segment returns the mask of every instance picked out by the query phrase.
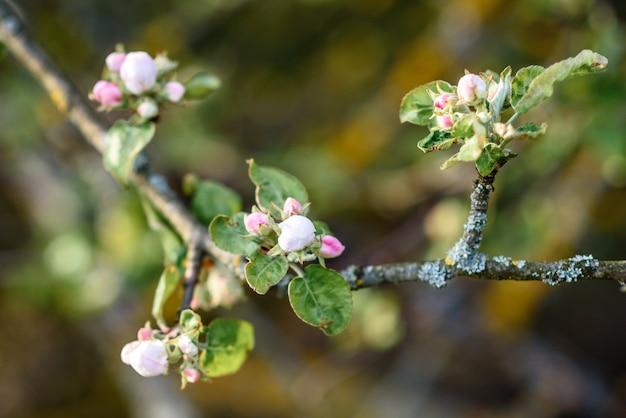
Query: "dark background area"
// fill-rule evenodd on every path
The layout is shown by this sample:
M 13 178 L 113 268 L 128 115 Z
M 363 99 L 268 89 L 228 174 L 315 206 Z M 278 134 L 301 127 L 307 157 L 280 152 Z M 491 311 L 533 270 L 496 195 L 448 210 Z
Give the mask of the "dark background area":
M 166 108 L 148 151 L 154 165 L 177 190 L 186 172 L 225 182 L 252 204 L 253 188 L 247 178 L 247 157 L 297 175 L 310 191 L 312 217 L 325 220 L 348 249 L 331 267 L 443 257 L 461 233 L 475 170 L 466 163 L 442 172 L 438 167 L 452 152 L 423 155 L 415 145 L 426 133 L 422 128 L 398 123 L 400 98 L 412 88 L 438 78 L 455 84 L 466 69 L 474 72 L 552 63 L 591 48 L 610 59 L 607 72 L 558 84 L 554 96 L 524 117 L 522 121 L 548 122 L 548 133 L 537 142 L 514 144 L 520 155 L 499 172 L 482 250 L 519 259 L 552 260 L 583 254 L 614 260 L 626 259 L 626 111 L 624 2 L 583 0 L 454 0 L 448 1 L 358 0 L 50 1 L 23 0 L 19 3 L 32 35 L 86 95 L 99 77 L 105 57 L 120 42 L 129 50 L 164 51 L 181 63 L 179 79 L 184 81 L 198 70 L 215 71 L 224 87 L 206 102 Z M 355 292 L 355 314 L 345 333 L 331 339 L 295 318 L 286 299 L 249 295 L 246 302 L 211 314 L 244 318 L 255 324 L 257 346 L 240 373 L 179 391 L 177 376 L 143 379 L 119 361 L 119 351 L 149 317 L 151 299 L 163 262 L 158 238 L 149 231 L 134 191 L 121 190 L 102 168 L 100 159 L 58 112 L 34 80 L 6 54 L 0 64 L 0 417 L 360 417 L 626 417 L 626 296 L 614 282 L 574 283 L 553 288 L 541 283 L 486 282 L 457 278 L 438 291 L 421 282 Z

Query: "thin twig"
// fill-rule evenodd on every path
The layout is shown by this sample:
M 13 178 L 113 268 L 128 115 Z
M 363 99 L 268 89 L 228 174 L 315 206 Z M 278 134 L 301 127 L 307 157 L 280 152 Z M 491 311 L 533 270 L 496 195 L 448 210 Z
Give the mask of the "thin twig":
M 199 280 L 199 276 L 204 255 L 203 249 L 196 245 L 192 245 L 188 247 L 187 253 L 186 266 L 184 277 L 183 286 L 184 291 L 182 301 L 178 312 L 179 316 L 181 312 L 186 309 L 190 309 L 195 288 Z

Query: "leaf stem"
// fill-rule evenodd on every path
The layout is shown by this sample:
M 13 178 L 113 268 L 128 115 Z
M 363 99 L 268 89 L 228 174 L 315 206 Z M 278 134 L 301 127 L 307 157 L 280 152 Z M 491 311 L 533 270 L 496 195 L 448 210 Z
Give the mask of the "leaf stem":
M 514 122 L 520 115 L 518 112 L 516 112 L 507 120 L 506 124 L 510 124 Z

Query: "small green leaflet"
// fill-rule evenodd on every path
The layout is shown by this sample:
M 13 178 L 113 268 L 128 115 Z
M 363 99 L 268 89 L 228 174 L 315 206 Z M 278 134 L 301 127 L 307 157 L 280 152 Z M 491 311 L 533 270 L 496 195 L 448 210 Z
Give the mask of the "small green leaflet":
M 121 185 L 127 188 L 131 176 L 135 160 L 140 153 L 151 140 L 155 133 L 155 124 L 151 122 L 145 122 L 138 125 L 132 124 L 125 120 L 118 120 L 108 131 L 106 138 L 105 150 L 103 156 L 103 163 L 106 169 L 111 172 Z
M 290 282 L 288 291 L 290 303 L 296 315 L 305 322 L 322 330 L 326 335 L 336 335 L 343 331 L 348 324 L 352 313 L 352 297 L 350 288 L 344 278 L 336 272 L 318 265 L 309 265 L 305 270 L 305 277 L 297 277 Z
M 217 318 L 210 323 L 206 331 L 206 350 L 202 352 L 199 363 L 202 368 L 209 377 L 219 377 L 237 372 L 245 361 L 247 355 L 254 347 L 254 331 L 252 325 L 246 321 L 226 318 Z
M 256 202 L 260 209 L 270 212 L 273 217 L 280 218 L 280 212 L 278 208 L 282 208 L 285 201 L 288 197 L 292 197 L 303 205 L 308 203 L 308 195 L 304 186 L 296 177 L 281 170 L 271 167 L 265 167 L 257 165 L 253 159 L 248 160 L 249 168 L 249 176 L 251 180 L 256 186 Z
M 579 76 L 601 72 L 605 70 L 608 63 L 607 58 L 599 54 L 589 50 L 583 50 L 576 56 L 556 63 L 550 66 L 535 76 L 530 83 L 527 90 L 519 100 L 512 105 L 518 114 L 522 114 L 552 95 L 553 91 L 553 87 L 555 83 Z

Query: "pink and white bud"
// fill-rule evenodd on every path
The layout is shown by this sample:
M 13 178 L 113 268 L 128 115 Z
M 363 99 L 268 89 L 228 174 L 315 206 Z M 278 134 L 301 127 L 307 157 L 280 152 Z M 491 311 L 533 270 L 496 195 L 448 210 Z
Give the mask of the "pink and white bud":
M 260 234 L 260 226 L 268 224 L 268 217 L 266 214 L 259 212 L 254 212 L 250 214 L 244 215 L 244 225 L 247 231 L 252 234 Z
M 435 98 L 435 99 L 433 104 L 434 108 L 442 110 L 446 108 L 447 105 L 448 107 L 449 102 L 457 98 L 455 95 L 451 94 L 443 94 Z
M 93 99 L 97 101 L 102 105 L 106 107 L 115 107 L 120 105 L 122 100 L 122 94 L 121 90 L 117 84 L 103 80 L 99 80 L 94 86 L 92 91 L 92 95 Z
M 128 53 L 120 68 L 120 75 L 127 89 L 135 95 L 139 95 L 146 91 L 151 89 L 156 84 L 157 71 L 157 67 L 153 59 L 146 52 L 140 51 Z
M 315 239 L 315 228 L 311 220 L 304 216 L 298 215 L 294 215 L 277 225 L 281 229 L 281 233 L 278 238 L 278 244 L 284 251 L 289 252 L 298 251 L 303 249 L 312 243 Z
M 185 378 L 187 382 L 193 383 L 197 382 L 200 378 L 200 372 L 196 369 L 190 367 L 186 367 L 183 371 Z
M 116 52 L 112 52 L 106 57 L 105 62 L 109 70 L 116 73 L 119 72 L 122 65 L 126 57 L 126 53 Z
M 486 98 L 487 94 L 487 88 L 483 79 L 478 75 L 469 73 L 460 78 L 457 87 L 457 94 L 460 99 L 466 102 L 474 102 L 478 100 Z
M 138 107 L 137 112 L 141 117 L 148 120 L 153 118 L 158 115 L 158 106 L 156 102 L 152 99 L 144 99 Z
M 168 82 L 165 86 L 165 92 L 167 99 L 171 102 L 176 103 L 180 101 L 184 95 L 185 91 L 185 87 L 181 83 L 176 81 L 171 81 L 173 82 Z
M 166 373 L 168 366 L 168 360 L 166 346 L 164 342 L 160 340 L 146 340 L 144 341 L 134 341 L 125 345 L 121 352 L 121 358 L 124 363 L 130 365 L 136 372 L 142 376 L 147 377 L 157 376 Z
M 182 353 L 186 354 L 193 357 L 197 355 L 198 353 L 198 347 L 197 347 L 189 336 L 183 335 L 178 340 L 178 345 Z
M 285 200 L 283 207 L 283 211 L 287 216 L 298 215 L 301 213 L 301 204 L 295 199 L 291 197 L 290 197 Z
M 320 255 L 325 258 L 332 258 L 337 257 L 342 254 L 345 249 L 345 247 L 338 239 L 333 236 L 327 235 L 322 236 L 322 245 L 320 249 Z
M 151 329 L 147 327 L 143 327 L 138 330 L 137 337 L 139 341 L 149 340 L 150 339 L 152 335 L 152 331 Z
M 443 129 L 450 129 L 453 125 L 452 119 L 450 115 L 439 115 L 437 116 L 436 117 L 436 121 L 438 126 Z

